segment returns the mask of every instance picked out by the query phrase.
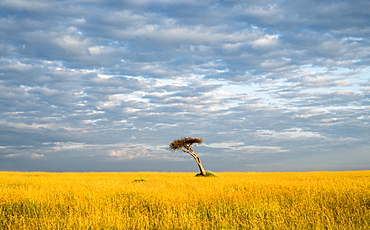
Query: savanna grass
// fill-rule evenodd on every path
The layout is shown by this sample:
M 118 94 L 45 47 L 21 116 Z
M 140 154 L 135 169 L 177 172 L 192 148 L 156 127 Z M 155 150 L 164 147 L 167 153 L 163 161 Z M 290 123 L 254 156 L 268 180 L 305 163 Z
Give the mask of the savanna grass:
M 130 173 L 35 173 L 0 172 L 0 229 L 138 229 L 310 229 L 341 229 L 352 230 L 370 229 L 370 171 L 356 171 L 352 172 L 316 172 L 294 173 L 217 173 L 218 178 L 196 178 L 193 173 L 158 173 L 152 172 Z

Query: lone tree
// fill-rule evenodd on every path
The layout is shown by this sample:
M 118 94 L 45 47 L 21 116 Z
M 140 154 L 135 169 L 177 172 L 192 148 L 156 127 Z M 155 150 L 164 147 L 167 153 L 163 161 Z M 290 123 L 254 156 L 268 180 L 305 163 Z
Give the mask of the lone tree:
M 201 173 L 197 175 L 203 176 L 207 176 L 207 173 L 203 167 L 201 162 L 199 158 L 195 152 L 193 151 L 192 146 L 194 144 L 202 144 L 203 140 L 200 138 L 184 137 L 179 139 L 174 140 L 170 143 L 169 148 L 171 151 L 180 150 L 189 154 L 194 158 L 199 168 L 200 172 Z

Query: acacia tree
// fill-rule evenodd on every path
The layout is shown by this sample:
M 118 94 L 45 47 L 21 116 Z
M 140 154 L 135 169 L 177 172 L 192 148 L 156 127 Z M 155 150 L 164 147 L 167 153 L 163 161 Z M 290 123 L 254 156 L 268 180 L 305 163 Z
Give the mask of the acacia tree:
M 204 139 L 199 138 L 185 137 L 182 138 L 173 140 L 173 141 L 170 143 L 169 148 L 171 151 L 180 150 L 189 154 L 194 158 L 198 166 L 200 171 L 200 175 L 205 176 L 207 174 L 199 158 L 195 152 L 193 151 L 192 146 L 194 144 L 202 144 L 203 140 Z

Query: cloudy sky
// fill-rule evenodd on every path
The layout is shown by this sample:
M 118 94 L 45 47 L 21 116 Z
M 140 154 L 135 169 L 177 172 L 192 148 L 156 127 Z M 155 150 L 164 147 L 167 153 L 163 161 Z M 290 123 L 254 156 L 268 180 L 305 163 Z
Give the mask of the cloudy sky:
M 192 157 L 182 152 L 172 152 L 166 149 L 172 140 L 187 136 L 203 138 L 204 144 L 194 148 L 208 171 L 302 171 L 325 170 L 361 170 L 370 168 L 370 2 L 366 0 L 313 0 L 309 1 L 283 0 L 212 1 L 186 0 L 129 0 L 125 1 L 111 0 L 0 0 L 0 170 L 31 171 L 199 171 Z

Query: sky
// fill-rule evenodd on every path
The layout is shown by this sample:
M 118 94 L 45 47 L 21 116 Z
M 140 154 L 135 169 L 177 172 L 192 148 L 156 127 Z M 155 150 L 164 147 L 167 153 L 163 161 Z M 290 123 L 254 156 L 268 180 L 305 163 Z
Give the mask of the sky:
M 274 0 L 219 1 L 171 0 L 108 0 L 0 0 L 0 171 L 95 172 L 120 171 L 197 172 L 198 168 L 193 158 L 185 152 L 167 150 L 174 138 L 189 137 L 203 138 L 204 143 L 194 147 L 206 170 L 217 172 L 266 172 L 368 170 L 370 165 L 370 1 L 366 0 Z

